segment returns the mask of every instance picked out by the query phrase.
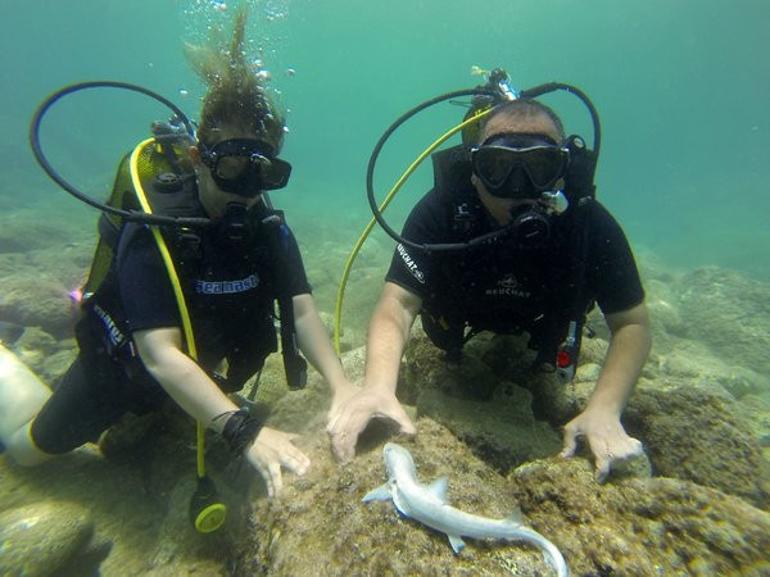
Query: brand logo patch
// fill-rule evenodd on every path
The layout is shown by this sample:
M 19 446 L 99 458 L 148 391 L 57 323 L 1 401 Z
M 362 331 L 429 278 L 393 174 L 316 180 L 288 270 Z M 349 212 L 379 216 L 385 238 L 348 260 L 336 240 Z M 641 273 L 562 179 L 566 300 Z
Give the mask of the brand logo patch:
M 227 281 L 211 281 L 195 280 L 194 285 L 195 291 L 200 294 L 206 294 L 210 295 L 219 294 L 230 294 L 241 293 L 256 288 L 259 284 L 259 278 L 255 273 L 241 280 Z
M 126 339 L 124 334 L 119 329 L 111 316 L 102 308 L 97 304 L 95 304 L 93 310 L 102 323 L 105 329 L 110 342 L 114 347 L 118 347 L 124 343 Z
M 524 289 L 516 278 L 511 272 L 498 280 L 495 287 L 486 289 L 485 294 L 488 296 L 509 296 L 527 299 L 531 297 L 531 292 Z
M 425 284 L 425 280 L 424 273 L 420 271 L 415 261 L 408 253 L 401 243 L 399 243 L 396 248 L 404 263 L 412 276 L 418 280 L 421 284 Z

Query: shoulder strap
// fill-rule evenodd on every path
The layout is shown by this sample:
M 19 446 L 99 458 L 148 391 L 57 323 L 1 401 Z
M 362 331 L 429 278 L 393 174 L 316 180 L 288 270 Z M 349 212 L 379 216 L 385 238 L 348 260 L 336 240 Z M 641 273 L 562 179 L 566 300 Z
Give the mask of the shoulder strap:
M 266 208 L 261 221 L 262 226 L 268 227 L 267 236 L 269 247 L 275 270 L 275 280 L 278 292 L 278 303 L 280 322 L 281 348 L 287 384 L 290 389 L 295 390 L 305 388 L 307 381 L 307 363 L 299 351 L 296 339 L 293 304 L 293 298 L 290 292 L 287 274 L 289 268 L 287 243 L 290 232 L 286 224 L 283 211 Z
M 570 162 L 565 178 L 565 191 L 571 204 L 578 204 L 585 199 L 594 199 L 596 190 L 594 178 L 597 160 L 597 156 L 595 152 L 587 148 L 582 138 L 576 135 L 570 135 L 566 141 L 566 145 L 570 152 Z
M 453 231 L 469 238 L 478 225 L 481 212 L 481 205 L 477 195 L 470 185 L 472 170 L 470 159 L 466 147 L 462 145 L 458 145 L 435 153 L 431 156 L 434 174 L 434 187 L 437 192 L 449 200 L 453 208 Z
M 592 197 L 583 197 L 577 203 L 571 216 L 570 247 L 570 258 L 571 268 L 566 284 L 558 293 L 566 302 L 565 306 L 557 313 L 560 319 L 554 319 L 553 328 L 556 332 L 547 339 L 551 342 L 546 343 L 546 351 L 555 352 L 555 365 L 558 376 L 565 382 L 570 382 L 574 377 L 578 362 L 583 329 L 586 317 L 593 303 L 585 301 L 587 260 L 590 229 L 590 215 L 594 204 Z

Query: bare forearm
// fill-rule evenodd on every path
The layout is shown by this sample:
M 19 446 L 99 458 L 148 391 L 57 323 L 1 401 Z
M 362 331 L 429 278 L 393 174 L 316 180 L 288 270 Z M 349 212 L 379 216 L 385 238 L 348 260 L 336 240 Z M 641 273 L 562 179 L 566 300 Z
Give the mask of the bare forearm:
M 602 371 L 589 401 L 588 408 L 600 408 L 620 416 L 626 405 L 648 356 L 651 345 L 651 340 L 649 328 L 646 324 L 630 324 L 620 328 L 613 334 Z
M 375 388 L 382 388 L 394 394 L 396 390 L 401 359 L 415 316 L 414 312 L 404 308 L 393 299 L 383 297 L 380 301 L 370 324 L 367 343 L 366 374 L 365 381 L 367 386 Z
M 224 413 L 238 410 L 237 406 L 231 401 L 195 362 L 181 351 L 172 349 L 164 352 L 158 356 L 155 363 L 146 367 L 151 375 L 155 378 L 174 401 L 188 414 L 208 427 L 220 432 L 226 420 L 215 418 Z
M 323 377 L 329 384 L 333 392 L 337 392 L 338 388 L 347 385 L 347 381 L 344 375 L 341 364 L 332 346 L 326 330 L 318 314 L 310 294 L 294 296 L 295 320 L 295 327 L 298 346 L 309 362 Z

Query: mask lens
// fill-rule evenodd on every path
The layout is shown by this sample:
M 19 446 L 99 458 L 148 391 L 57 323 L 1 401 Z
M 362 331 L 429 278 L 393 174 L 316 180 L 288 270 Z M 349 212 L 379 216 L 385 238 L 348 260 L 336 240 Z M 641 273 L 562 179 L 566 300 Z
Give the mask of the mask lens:
M 512 154 L 513 150 L 507 148 L 491 146 L 484 146 L 475 150 L 473 154 L 473 161 L 474 169 L 487 186 L 494 188 L 499 188 L 504 184 L 513 168 L 515 160 Z
M 527 171 L 534 185 L 538 187 L 546 187 L 550 185 L 563 174 L 563 171 L 566 160 L 566 153 L 562 149 L 555 147 L 538 147 L 520 151 L 521 160 Z
M 225 156 L 218 158 L 215 167 L 215 172 L 218 177 L 227 180 L 234 180 L 240 178 L 249 168 L 250 163 L 248 158 L 240 156 Z
M 518 148 L 501 145 L 484 145 L 472 150 L 472 162 L 474 171 L 491 192 L 498 192 L 505 188 L 513 173 L 522 171 L 528 176 L 535 188 L 542 190 L 552 185 L 559 177 L 563 176 L 568 157 L 567 151 L 556 146 L 548 145 L 533 146 L 524 148 Z
M 261 173 L 262 181 L 265 189 L 270 190 L 279 189 L 285 187 L 288 182 L 292 166 L 287 162 L 277 158 L 272 158 L 267 164 L 263 164 Z

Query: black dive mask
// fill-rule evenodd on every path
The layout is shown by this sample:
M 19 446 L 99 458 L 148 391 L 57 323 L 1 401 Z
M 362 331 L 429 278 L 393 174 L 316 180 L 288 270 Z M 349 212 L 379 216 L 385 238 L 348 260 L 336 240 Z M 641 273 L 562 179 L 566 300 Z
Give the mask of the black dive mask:
M 548 136 L 536 134 L 500 134 L 491 136 L 479 146 L 472 148 L 470 152 L 473 171 L 493 196 L 511 199 L 538 199 L 544 191 L 552 190 L 557 181 L 565 175 L 569 160 L 569 149 L 559 146 Z
M 200 143 L 202 162 L 210 169 L 212 177 L 221 190 L 247 198 L 253 198 L 265 190 L 272 190 L 282 188 L 287 184 L 291 171 L 291 165 L 275 156 L 274 147 L 264 141 L 253 139 L 230 139 L 219 142 L 209 149 Z

